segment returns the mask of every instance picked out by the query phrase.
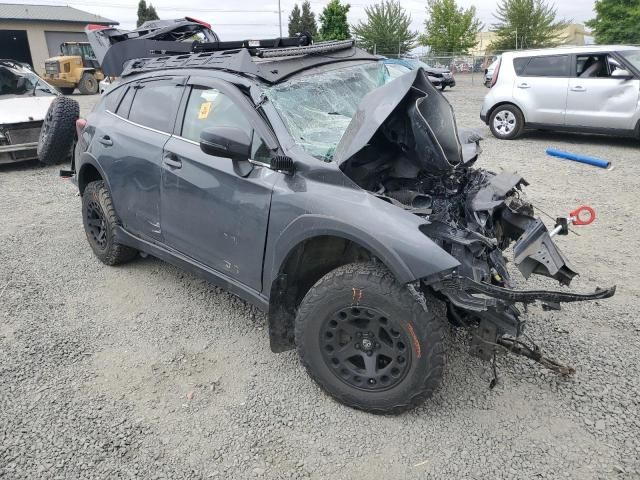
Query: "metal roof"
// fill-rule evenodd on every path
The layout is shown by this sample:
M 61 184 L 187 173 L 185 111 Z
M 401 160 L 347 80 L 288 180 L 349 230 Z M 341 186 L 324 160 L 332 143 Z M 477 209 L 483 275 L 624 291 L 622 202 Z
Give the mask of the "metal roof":
M 0 3 L 0 22 L 9 20 L 16 21 L 39 21 L 90 24 L 111 25 L 118 25 L 119 22 L 67 6 L 38 5 L 5 3 Z

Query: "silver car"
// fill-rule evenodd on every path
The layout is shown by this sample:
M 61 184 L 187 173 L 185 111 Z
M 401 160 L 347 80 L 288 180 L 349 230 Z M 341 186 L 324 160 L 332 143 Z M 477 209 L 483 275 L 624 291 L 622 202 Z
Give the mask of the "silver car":
M 500 139 L 513 139 L 518 137 L 525 128 L 530 128 L 640 137 L 640 48 L 629 46 L 585 46 L 577 47 L 507 52 L 503 54 L 491 80 L 490 91 L 485 97 L 480 116 L 483 121 L 488 124 L 494 136 Z

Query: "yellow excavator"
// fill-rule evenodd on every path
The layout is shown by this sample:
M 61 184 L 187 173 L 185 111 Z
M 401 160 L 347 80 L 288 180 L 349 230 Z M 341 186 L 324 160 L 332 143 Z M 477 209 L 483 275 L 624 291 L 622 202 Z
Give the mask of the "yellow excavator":
M 104 79 L 104 74 L 89 42 L 64 42 L 61 46 L 61 55 L 47 59 L 45 63 L 45 73 L 43 77 L 52 85 L 64 94 L 71 94 L 77 87 L 81 94 L 97 94 L 100 81 Z

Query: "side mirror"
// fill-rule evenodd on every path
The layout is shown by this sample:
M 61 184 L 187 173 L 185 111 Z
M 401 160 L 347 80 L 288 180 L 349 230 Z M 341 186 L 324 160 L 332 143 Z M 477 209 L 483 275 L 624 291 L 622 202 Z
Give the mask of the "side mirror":
M 617 69 L 612 72 L 612 73 L 611 77 L 614 78 L 626 80 L 629 80 L 634 78 L 633 76 L 628 70 L 624 69 Z
M 236 160 L 248 160 L 251 155 L 251 140 L 248 134 L 242 129 L 235 127 L 212 127 L 202 131 L 200 137 L 200 147 L 203 152 L 209 155 L 229 158 Z

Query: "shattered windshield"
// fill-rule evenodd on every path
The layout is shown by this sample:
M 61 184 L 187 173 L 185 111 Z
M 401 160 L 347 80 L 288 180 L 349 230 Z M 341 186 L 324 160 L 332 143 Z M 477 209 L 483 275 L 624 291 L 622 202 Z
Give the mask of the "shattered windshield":
M 54 88 L 47 84 L 39 77 L 35 73 L 27 71 L 21 71 L 0 66 L 0 96 L 47 96 L 56 94 Z
M 298 77 L 266 89 L 264 93 L 271 100 L 297 144 L 313 156 L 324 161 L 331 161 L 338 144 L 364 96 L 386 82 L 388 74 L 382 63 L 372 62 Z

